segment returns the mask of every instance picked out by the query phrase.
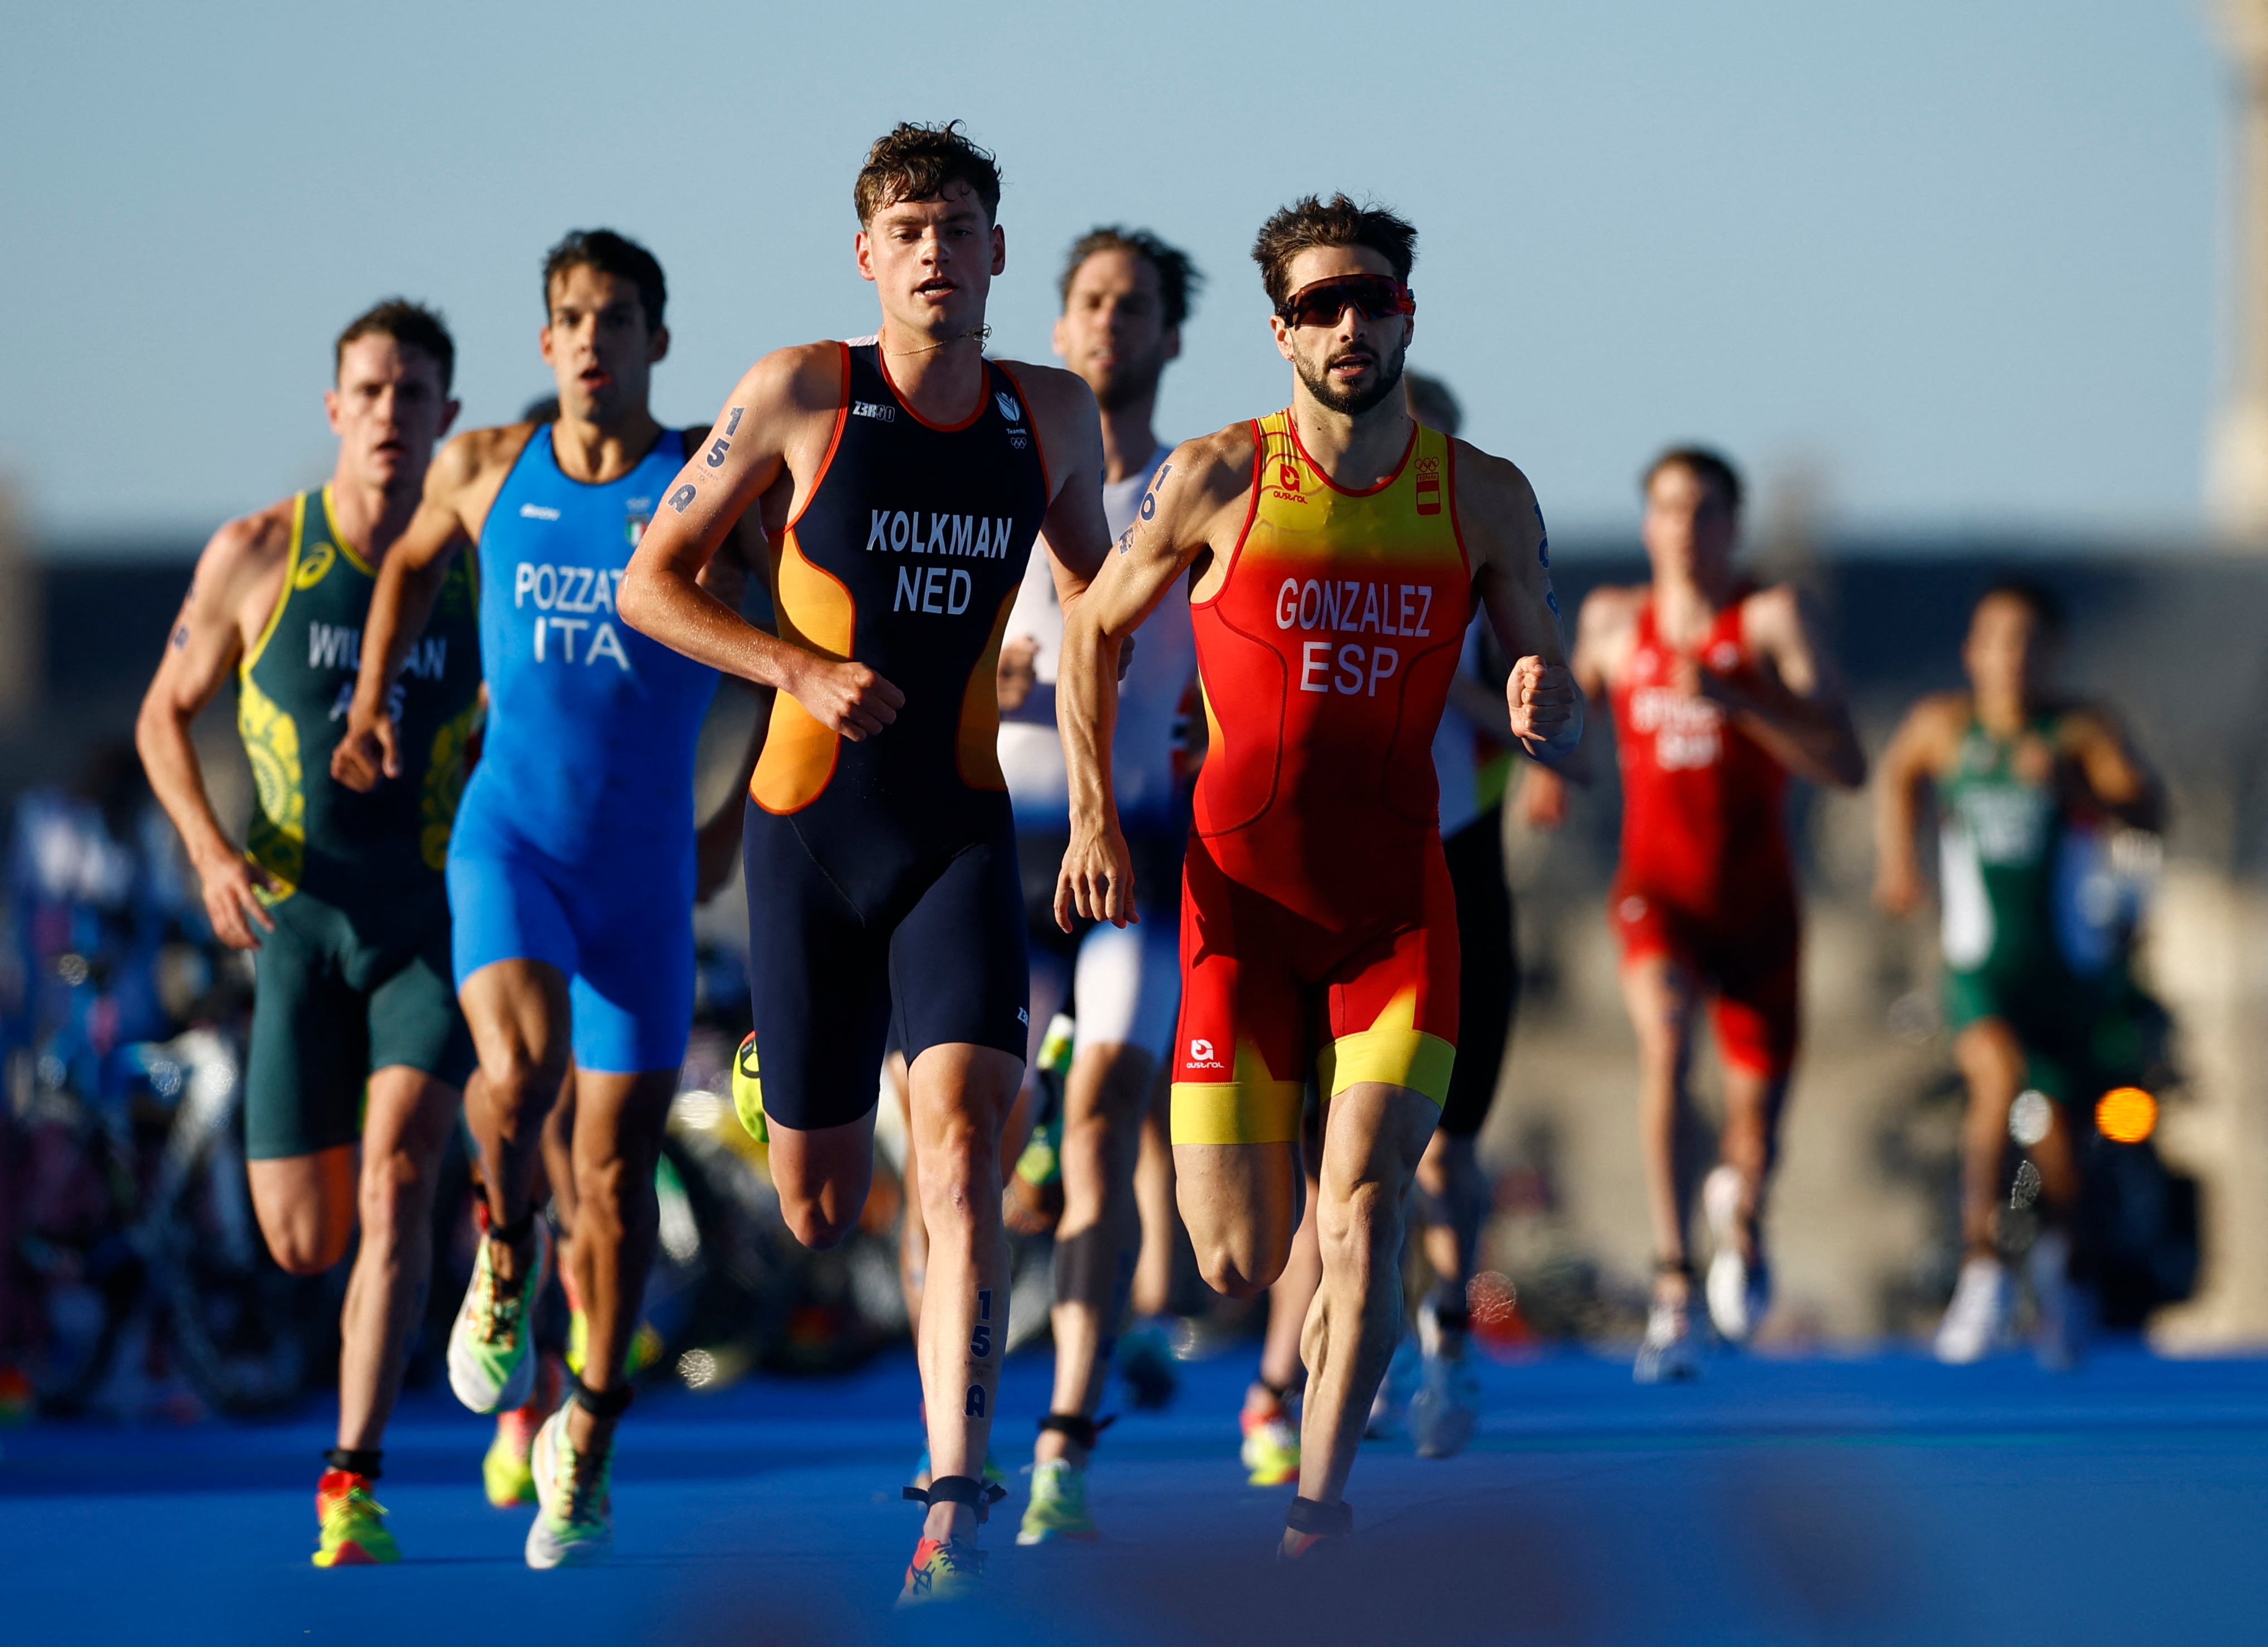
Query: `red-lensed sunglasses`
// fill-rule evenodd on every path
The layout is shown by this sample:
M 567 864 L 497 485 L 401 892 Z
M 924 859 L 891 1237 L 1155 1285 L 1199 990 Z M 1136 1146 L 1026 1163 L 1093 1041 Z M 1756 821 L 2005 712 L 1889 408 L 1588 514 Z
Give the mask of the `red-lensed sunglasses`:
M 1354 305 L 1365 320 L 1374 321 L 1415 312 L 1414 291 L 1401 282 L 1388 276 L 1358 275 L 1332 277 L 1315 282 L 1290 295 L 1275 312 L 1290 327 L 1335 327 L 1347 306 Z

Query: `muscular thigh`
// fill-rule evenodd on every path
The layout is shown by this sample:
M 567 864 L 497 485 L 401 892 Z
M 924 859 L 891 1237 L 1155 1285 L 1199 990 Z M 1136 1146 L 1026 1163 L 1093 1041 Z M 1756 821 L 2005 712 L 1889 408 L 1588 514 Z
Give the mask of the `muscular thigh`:
M 509 959 L 490 962 L 460 981 L 459 997 L 480 1062 L 492 1070 L 531 1065 L 549 1082 L 563 1077 L 571 1062 L 569 977 L 554 966 L 534 959 Z
M 1440 1106 L 1427 1093 L 1405 1085 L 1366 1081 L 1349 1087 L 1331 1099 L 1325 1111 L 1319 1180 L 1325 1204 L 1344 1205 L 1366 1187 L 1374 1186 L 1398 1200 L 1410 1184 L 1440 1120 Z
M 1617 974 L 1620 989 L 1643 1054 L 1682 1061 L 1688 1048 L 1698 980 L 1689 961 L 1668 950 L 1653 950 L 1624 957 Z
M 352 1143 L 299 1155 L 248 1160 L 247 1176 L 255 1213 L 264 1240 L 278 1263 L 293 1273 L 308 1274 L 328 1268 L 343 1256 L 356 1224 L 358 1149 Z

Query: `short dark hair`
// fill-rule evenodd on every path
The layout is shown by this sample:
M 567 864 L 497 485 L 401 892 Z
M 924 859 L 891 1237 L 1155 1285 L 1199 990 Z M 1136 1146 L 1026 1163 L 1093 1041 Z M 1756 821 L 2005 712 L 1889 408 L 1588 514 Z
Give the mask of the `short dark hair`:
M 961 129 L 962 121 L 954 121 L 939 124 L 902 122 L 873 143 L 854 182 L 854 204 L 860 224 L 869 224 L 879 210 L 898 202 L 941 199 L 950 183 L 964 182 L 983 203 L 988 220 L 996 222 L 1002 180 L 994 154 L 974 143 Z
M 431 357 L 438 368 L 444 394 L 448 394 L 453 380 L 454 342 L 439 312 L 399 296 L 380 301 L 348 323 L 335 342 L 335 381 L 342 366 L 344 349 L 364 335 L 390 335 L 402 349 L 417 349 Z
M 1251 249 L 1272 305 L 1279 305 L 1289 297 L 1288 269 L 1298 253 L 1315 247 L 1359 245 L 1377 252 L 1387 259 L 1397 280 L 1407 283 L 1414 261 L 1417 232 L 1413 224 L 1385 208 L 1373 204 L 1359 204 L 1342 193 L 1325 202 L 1311 195 L 1276 211 L 1263 225 Z
M 1071 245 L 1059 282 L 1059 295 L 1067 306 L 1071 288 L 1079 270 L 1090 257 L 1104 252 L 1121 252 L 1146 260 L 1157 273 L 1167 327 L 1178 327 L 1184 321 L 1204 277 L 1188 255 L 1145 230 L 1129 230 L 1118 225 L 1095 227 Z
M 1990 599 L 2003 598 L 2018 601 L 2030 612 L 2040 632 L 2051 637 L 2059 636 L 2066 628 L 2066 615 L 2063 600 L 2043 581 L 2021 572 L 2004 572 L 1995 577 L 1980 593 L 1972 607 L 1972 613 Z
M 1447 385 L 1439 378 L 1413 371 L 1404 371 L 1404 381 L 1410 411 L 1419 423 L 1454 437 L 1462 426 L 1462 407 Z
M 543 289 L 547 317 L 549 312 L 552 284 L 575 267 L 585 267 L 633 283 L 650 334 L 663 327 L 667 290 L 660 264 L 646 248 L 612 230 L 571 230 L 548 252 L 543 266 Z
M 1706 482 L 1713 484 L 1734 511 L 1741 510 L 1744 496 L 1743 482 L 1735 467 L 1719 451 L 1695 444 L 1673 446 L 1658 454 L 1641 476 L 1641 492 L 1650 489 L 1653 480 L 1664 469 L 1674 467 L 1683 467 Z

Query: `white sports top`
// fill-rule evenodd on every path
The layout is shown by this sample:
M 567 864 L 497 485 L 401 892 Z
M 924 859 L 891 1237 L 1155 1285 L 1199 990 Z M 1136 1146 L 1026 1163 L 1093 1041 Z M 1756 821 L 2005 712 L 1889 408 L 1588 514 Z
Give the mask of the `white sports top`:
M 1174 797 L 1171 736 L 1182 700 L 1197 671 L 1186 577 L 1177 579 L 1142 627 L 1121 691 L 1113 752 L 1114 790 L 1122 822 L 1129 828 L 1166 825 L 1173 820 Z M 1034 690 L 1018 710 L 1003 712 L 997 748 L 1020 827 L 1068 827 L 1067 771 L 1057 727 L 1056 690 L 1063 636 L 1063 620 L 1048 555 L 1034 553 L 1004 632 L 1005 641 L 1026 636 L 1037 643 Z M 1172 449 L 1161 445 L 1127 480 L 1102 488 L 1106 515 L 1114 540 L 1129 527 L 1151 479 Z

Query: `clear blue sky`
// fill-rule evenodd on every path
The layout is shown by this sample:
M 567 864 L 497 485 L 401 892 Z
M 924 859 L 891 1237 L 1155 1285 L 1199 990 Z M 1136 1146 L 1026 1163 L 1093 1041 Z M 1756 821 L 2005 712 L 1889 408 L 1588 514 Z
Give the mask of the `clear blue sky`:
M 1293 194 L 1340 187 L 1390 202 L 1419 224 L 1418 365 L 1447 376 L 1469 407 L 1469 436 L 1521 461 L 1563 532 L 1627 526 L 1635 467 L 1666 439 L 1707 437 L 1761 473 L 1813 464 L 1840 519 L 1864 526 L 2194 527 L 2221 326 L 2226 89 L 2198 6 L 2177 0 L 1632 0 L 1424 6 L 999 4 L 652 6 L 448 4 L 39 5 L 5 0 L 0 80 L 0 466 L 55 539 L 136 531 L 192 535 L 324 473 L 328 339 L 362 305 L 397 290 L 438 303 L 456 332 L 468 422 L 502 421 L 548 383 L 535 350 L 541 253 L 567 226 L 611 224 L 647 241 L 667 268 L 676 351 L 658 377 L 657 409 L 674 421 L 705 418 L 747 363 L 773 345 L 872 329 L 875 304 L 851 266 L 850 181 L 867 142 L 896 119 L 961 117 L 1002 157 L 1010 270 L 995 290 L 995 349 L 1043 359 L 1061 248 L 1096 221 L 1145 224 L 1189 247 L 1212 278 L 1164 395 L 1164 432 L 1186 434 L 1280 405 L 1287 391 L 1246 249 L 1261 217 Z

